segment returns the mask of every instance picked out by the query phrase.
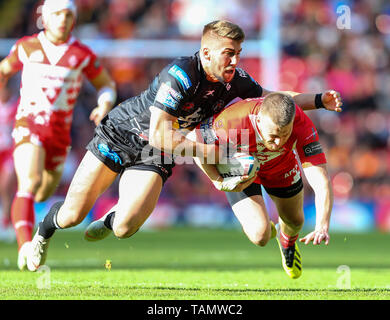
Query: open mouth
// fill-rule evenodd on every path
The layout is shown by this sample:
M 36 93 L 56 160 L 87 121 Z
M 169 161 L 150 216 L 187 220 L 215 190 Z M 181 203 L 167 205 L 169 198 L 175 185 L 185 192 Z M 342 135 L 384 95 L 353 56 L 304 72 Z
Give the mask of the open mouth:
M 231 75 L 235 74 L 234 73 L 234 69 L 228 69 L 230 70 L 226 70 L 225 73 Z
M 225 81 L 229 82 L 233 79 L 234 75 L 234 71 L 235 73 L 234 69 L 229 69 L 224 71 L 224 76 L 225 80 L 223 81 L 227 82 Z

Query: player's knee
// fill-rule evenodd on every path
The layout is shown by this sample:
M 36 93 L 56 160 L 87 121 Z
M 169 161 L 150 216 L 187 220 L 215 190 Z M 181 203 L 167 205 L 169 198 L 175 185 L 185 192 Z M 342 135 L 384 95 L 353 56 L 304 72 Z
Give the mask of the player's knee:
M 64 228 L 68 228 L 73 227 L 78 225 L 82 222 L 84 218 L 82 215 L 75 213 L 67 211 L 66 213 L 66 217 L 61 219 L 61 226 Z
M 268 242 L 270 237 L 264 236 L 258 236 L 260 237 L 253 238 L 251 239 L 252 243 L 253 243 L 257 246 L 264 247 Z
M 116 237 L 120 239 L 124 239 L 129 237 L 127 237 L 127 232 L 126 228 L 116 227 L 117 228 L 113 228 L 113 232 L 115 236 Z
M 41 187 L 37 192 L 35 196 L 35 201 L 38 202 L 43 202 L 49 199 L 54 193 L 55 192 L 55 188 L 50 188 L 46 186 L 41 186 Z
M 304 218 L 303 216 L 301 217 L 297 217 L 293 219 L 292 220 L 291 222 L 294 227 L 298 228 L 302 228 L 304 224 Z
M 269 239 L 265 239 L 264 238 L 260 239 L 251 239 L 251 242 L 257 246 L 263 247 L 267 244 Z
M 301 229 L 303 227 L 304 223 L 304 215 L 300 216 L 296 215 L 298 216 L 288 219 L 288 221 L 284 221 L 290 228 L 297 229 Z
M 138 229 L 126 226 L 114 226 L 113 228 L 113 232 L 116 237 L 120 239 L 125 239 L 130 237 L 138 231 Z
M 263 247 L 267 244 L 270 239 L 271 234 L 267 231 L 269 230 L 260 230 L 248 236 L 250 241 L 257 246 Z
M 41 176 L 37 175 L 36 176 L 30 177 L 27 179 L 22 179 L 22 183 L 20 179 L 19 180 L 18 191 L 21 191 L 30 193 L 35 195 L 38 191 L 42 183 L 42 179 Z
M 35 196 L 34 200 L 36 201 L 34 202 L 43 202 L 47 200 L 50 196 L 50 194 L 49 193 L 45 194 L 41 192 L 38 192 Z

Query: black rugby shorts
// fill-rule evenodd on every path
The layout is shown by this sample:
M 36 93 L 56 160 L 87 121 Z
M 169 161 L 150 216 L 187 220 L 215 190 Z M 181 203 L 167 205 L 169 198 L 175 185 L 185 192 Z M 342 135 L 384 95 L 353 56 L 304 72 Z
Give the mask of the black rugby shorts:
M 231 206 L 240 201 L 246 198 L 256 195 L 262 195 L 261 185 L 257 183 L 253 183 L 241 192 L 225 192 L 228 201 Z M 267 193 L 274 196 L 281 198 L 289 198 L 294 196 L 298 194 L 303 188 L 303 183 L 302 178 L 292 185 L 288 187 L 278 188 L 272 188 L 264 187 Z
M 139 138 L 135 135 L 130 135 L 128 140 L 124 141 L 116 136 L 110 134 L 99 125 L 96 129 L 94 137 L 85 148 L 91 152 L 110 169 L 115 172 L 121 174 L 126 170 L 142 170 L 155 172 L 160 175 L 164 184 L 171 175 L 175 164 L 172 158 L 163 154 L 161 151 L 153 148 L 149 145 L 146 146 L 139 143 Z

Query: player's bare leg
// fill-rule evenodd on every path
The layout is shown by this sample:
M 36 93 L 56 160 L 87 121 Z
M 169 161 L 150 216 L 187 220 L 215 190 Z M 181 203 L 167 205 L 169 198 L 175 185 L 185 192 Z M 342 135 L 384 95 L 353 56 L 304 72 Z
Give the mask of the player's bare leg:
M 262 195 L 252 195 L 254 196 L 244 198 L 234 204 L 233 204 L 232 208 L 235 215 L 239 221 L 245 233 L 251 242 L 259 246 L 265 246 L 268 242 L 272 236 L 272 225 L 270 220 L 268 214 Z M 237 196 L 235 192 L 228 196 Z
M 84 157 L 77 170 L 72 181 L 66 196 L 64 203 L 57 203 L 53 205 L 49 212 L 40 224 L 38 229 L 32 241 L 32 251 L 27 258 L 27 266 L 30 271 L 34 271 L 38 269 L 40 265 L 44 264 L 47 254 L 49 241 L 57 228 L 70 228 L 82 222 L 98 198 L 114 181 L 118 174 L 111 170 L 95 157 L 89 150 Z
M 285 234 L 292 237 L 298 235 L 303 226 L 304 222 L 303 203 L 303 190 L 296 195 L 292 197 L 288 198 L 281 198 L 270 195 L 271 198 L 275 204 L 278 211 L 279 217 L 280 230 Z
M 62 176 L 63 170 L 63 166 L 60 166 L 62 167 L 56 170 L 44 170 L 42 174 L 41 184 L 35 195 L 35 201 L 37 202 L 41 202 L 45 201 L 53 195 L 59 184 Z
M 113 221 L 112 228 L 116 237 L 121 238 L 127 238 L 134 234 L 143 224 L 153 211 L 159 198 L 163 185 L 163 181 L 161 177 L 158 173 L 150 171 L 132 170 L 126 170 L 122 176 L 119 185 L 119 199 L 117 207 L 117 213 Z
M 13 154 L 15 170 L 17 177 L 18 186 L 17 191 L 25 193 L 30 193 L 35 195 L 41 184 L 42 180 L 42 175 L 44 170 L 45 152 L 43 148 L 34 144 L 26 142 L 16 147 Z
M 26 268 L 26 254 L 28 250 L 25 248 L 22 251 L 22 246 L 27 247 L 32 237 L 32 233 L 35 222 L 34 201 L 35 195 L 41 184 L 42 180 L 42 173 L 44 169 L 45 153 L 44 149 L 41 147 L 28 142 L 25 142 L 15 148 L 13 155 L 14 161 L 14 165 L 17 178 L 17 192 L 13 200 L 11 211 L 11 217 L 15 232 L 18 244 L 18 266 L 21 271 Z
M 156 205 L 162 189 L 163 183 L 162 179 L 160 175 L 152 171 L 136 170 L 131 169 L 124 172 L 119 183 L 119 199 L 117 205 L 102 218 L 93 222 L 87 227 L 85 239 L 91 241 L 96 241 L 104 238 L 110 233 L 109 229 L 113 231 L 116 237 L 121 238 L 127 238 L 133 235 L 143 224 L 153 211 Z
M 60 228 L 69 228 L 77 225 L 82 222 L 97 200 L 100 195 L 114 182 L 118 174 L 110 169 L 99 160 L 89 151 L 87 151 L 74 176 L 71 183 L 64 202 L 57 214 L 57 223 Z
M 280 227 L 279 234 L 277 238 L 280 249 L 282 254 L 283 266 L 289 277 L 295 279 L 301 276 L 302 270 L 302 258 L 296 242 L 299 233 L 304 223 L 303 202 L 303 189 L 296 195 L 289 198 L 281 198 L 270 195 L 275 204 L 279 214 L 279 223 Z

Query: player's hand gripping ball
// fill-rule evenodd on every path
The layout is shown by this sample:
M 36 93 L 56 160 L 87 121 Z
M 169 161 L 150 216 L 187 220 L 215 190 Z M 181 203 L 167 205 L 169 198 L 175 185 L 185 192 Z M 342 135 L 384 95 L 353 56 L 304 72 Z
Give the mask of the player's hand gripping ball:
M 255 176 L 260 167 L 260 163 L 258 162 L 257 158 L 245 153 L 237 152 L 231 156 L 226 159 L 227 160 L 216 165 L 217 169 L 220 174 L 223 178 L 223 180 L 214 185 L 221 191 L 231 191 L 236 188 L 236 186 L 242 182 L 249 180 Z

